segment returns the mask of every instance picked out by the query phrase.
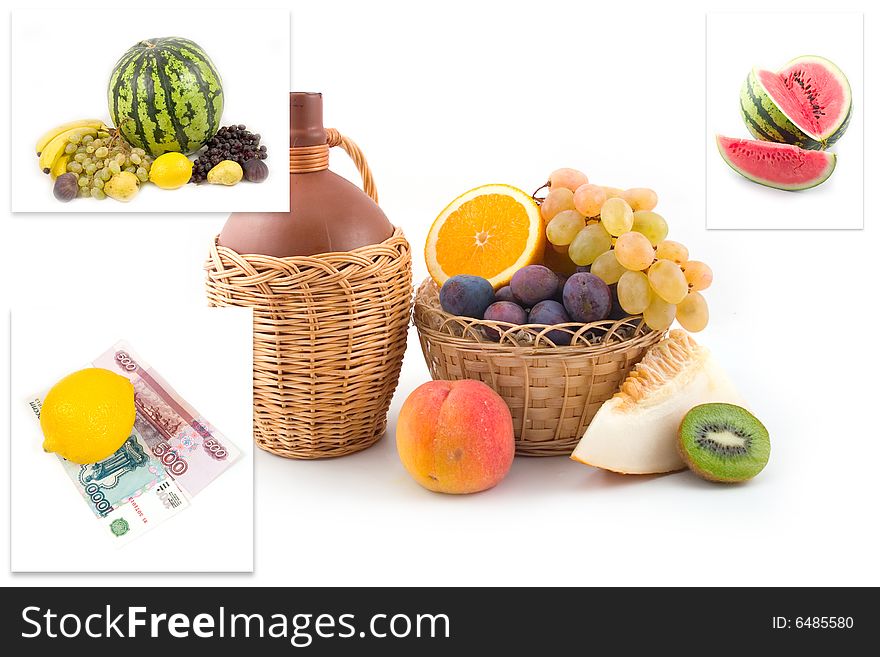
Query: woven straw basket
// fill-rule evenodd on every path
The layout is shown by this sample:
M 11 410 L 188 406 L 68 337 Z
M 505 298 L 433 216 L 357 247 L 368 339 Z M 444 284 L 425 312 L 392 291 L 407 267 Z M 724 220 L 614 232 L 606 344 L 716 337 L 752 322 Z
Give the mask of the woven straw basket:
M 664 332 L 653 331 L 638 317 L 579 324 L 521 327 L 505 323 L 454 316 L 441 310 L 437 285 L 428 278 L 420 287 L 415 297 L 414 318 L 426 362 L 433 378 L 446 380 L 477 379 L 489 385 L 504 399 L 512 413 L 517 455 L 542 456 L 569 455 L 602 403 L 611 397 L 634 365 L 642 359 L 647 349 L 663 337 Z M 572 336 L 572 346 L 556 346 L 545 337 L 557 329 Z M 498 341 L 487 338 L 487 330 L 499 336 Z
M 347 252 L 283 258 L 240 254 L 217 244 L 216 237 L 207 262 L 207 294 L 211 306 L 251 306 L 254 314 L 254 438 L 259 447 L 285 457 L 308 459 L 346 455 L 367 448 L 384 435 L 387 411 L 396 388 L 406 344 L 412 294 L 410 247 L 399 228 L 384 242 Z M 376 193 L 367 164 L 356 145 L 328 129 L 328 146 L 342 145 L 359 167 L 366 191 L 376 201 Z

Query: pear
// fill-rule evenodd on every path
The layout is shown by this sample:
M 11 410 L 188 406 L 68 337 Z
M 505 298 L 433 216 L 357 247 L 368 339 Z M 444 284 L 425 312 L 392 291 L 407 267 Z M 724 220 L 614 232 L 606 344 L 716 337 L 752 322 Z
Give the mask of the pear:
M 127 171 L 123 171 L 112 176 L 106 183 L 103 188 L 105 194 L 109 197 L 122 202 L 127 202 L 134 198 L 137 194 L 139 189 L 139 181 L 135 174 Z

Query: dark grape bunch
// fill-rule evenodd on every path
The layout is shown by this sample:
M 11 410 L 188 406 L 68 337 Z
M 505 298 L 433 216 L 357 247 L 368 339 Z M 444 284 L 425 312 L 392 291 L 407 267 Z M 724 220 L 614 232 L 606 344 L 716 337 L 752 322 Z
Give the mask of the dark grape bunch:
M 232 160 L 244 167 L 246 161 L 254 159 L 263 160 L 267 159 L 267 147 L 259 144 L 261 135 L 249 132 L 244 124 L 221 127 L 215 136 L 208 141 L 204 149 L 194 163 L 190 182 L 199 183 L 206 181 L 208 172 L 223 160 Z

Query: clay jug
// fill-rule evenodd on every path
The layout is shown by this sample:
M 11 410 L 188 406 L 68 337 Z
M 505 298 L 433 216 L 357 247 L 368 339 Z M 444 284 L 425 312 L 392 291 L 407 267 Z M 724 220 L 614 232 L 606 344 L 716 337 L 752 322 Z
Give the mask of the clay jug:
M 329 170 L 328 133 L 323 126 L 323 106 L 321 93 L 290 92 L 290 211 L 274 213 L 232 213 L 219 236 L 219 244 L 242 254 L 259 254 L 280 257 L 313 255 L 320 253 L 349 251 L 367 245 L 379 243 L 391 237 L 393 228 L 386 216 L 374 200 L 357 186 Z

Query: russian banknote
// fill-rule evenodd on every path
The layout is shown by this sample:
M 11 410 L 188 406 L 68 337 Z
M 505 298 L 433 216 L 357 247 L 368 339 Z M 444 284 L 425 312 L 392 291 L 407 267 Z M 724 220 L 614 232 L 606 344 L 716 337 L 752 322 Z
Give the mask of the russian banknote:
M 94 464 L 77 464 L 56 455 L 64 471 L 102 524 L 118 544 L 123 544 L 173 516 L 188 506 L 188 501 L 180 488 L 168 475 L 164 466 L 152 453 L 141 435 L 134 427 L 128 438 L 114 454 Z M 43 394 L 28 398 L 28 406 L 39 420 Z
M 57 457 L 67 475 L 115 542 L 122 545 L 189 506 L 188 498 L 195 495 L 232 465 L 242 455 L 237 447 L 213 426 L 187 402 L 125 342 L 121 341 L 93 360 L 92 365 L 114 371 L 130 379 L 135 391 L 136 420 L 129 437 L 114 454 L 98 463 L 82 465 Z M 45 392 L 28 398 L 27 404 L 38 421 Z
M 152 452 L 178 484 L 190 496 L 194 496 L 226 470 L 241 456 L 236 446 L 183 398 L 124 341 L 120 341 L 93 361 L 91 365 L 114 371 L 130 379 L 134 387 L 137 413 L 135 428 Z
M 187 507 L 189 503 L 181 490 L 171 478 L 165 478 L 146 489 L 131 496 L 121 505 L 101 519 L 102 526 L 118 546 L 123 545 L 153 528 Z

